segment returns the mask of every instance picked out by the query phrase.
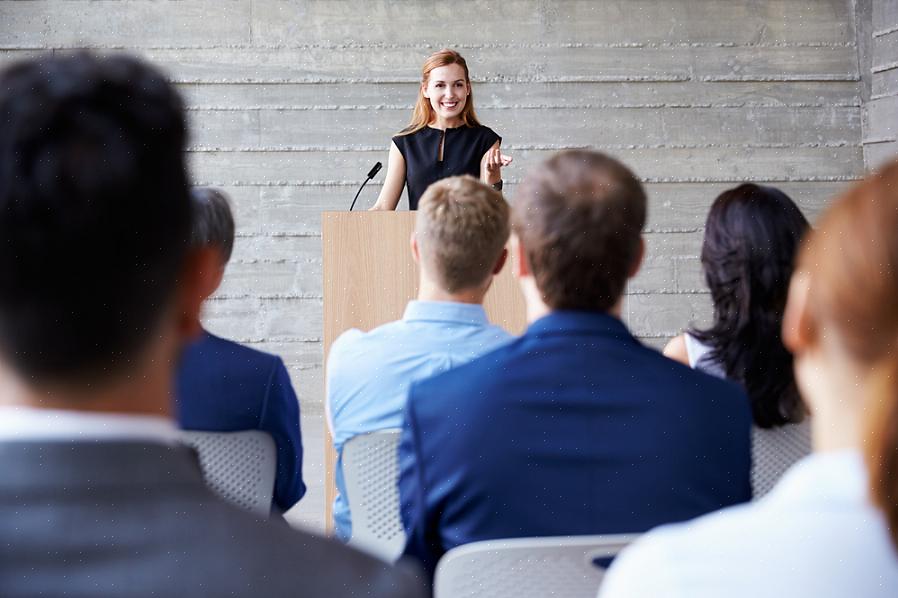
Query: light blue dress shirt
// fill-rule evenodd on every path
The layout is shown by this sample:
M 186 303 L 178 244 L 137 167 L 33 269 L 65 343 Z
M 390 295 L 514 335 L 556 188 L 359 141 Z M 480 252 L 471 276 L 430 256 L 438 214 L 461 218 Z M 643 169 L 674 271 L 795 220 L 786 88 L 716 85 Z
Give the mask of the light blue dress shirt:
M 510 341 L 513 337 L 502 328 L 490 324 L 481 305 L 452 302 L 412 301 L 406 307 L 403 319 L 383 325 L 366 333 L 356 329 L 347 330 L 332 344 L 327 364 L 327 402 L 328 420 L 338 458 L 336 472 L 337 497 L 334 504 L 334 520 L 337 537 L 346 542 L 351 537 L 351 522 L 342 473 L 342 450 L 345 443 L 354 436 L 383 429 L 400 427 L 408 390 L 412 382 L 436 375 L 480 356 Z
M 616 559 L 599 589 L 599 598 L 719 598 L 751 598 L 775 596 L 829 598 L 852 596 L 868 598 L 893 598 L 898 596 L 898 552 L 889 539 L 884 515 L 869 503 L 866 467 L 857 451 L 815 453 L 793 465 L 769 494 L 754 503 L 725 509 L 684 524 L 664 526 L 642 537 Z

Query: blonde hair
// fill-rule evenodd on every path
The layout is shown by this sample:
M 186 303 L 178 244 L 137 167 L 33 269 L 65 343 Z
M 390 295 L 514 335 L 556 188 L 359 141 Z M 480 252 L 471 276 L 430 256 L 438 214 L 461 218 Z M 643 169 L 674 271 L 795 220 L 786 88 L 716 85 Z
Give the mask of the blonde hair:
M 859 364 L 869 367 L 875 377 L 874 396 L 864 398 L 873 416 L 868 418 L 869 434 L 865 449 L 873 500 L 885 513 L 894 543 L 898 548 L 898 307 L 898 160 L 851 189 L 835 202 L 825 214 L 800 255 L 798 269 L 810 274 L 808 306 L 812 321 L 834 328 L 848 355 Z
M 430 55 L 425 61 L 422 68 L 422 77 L 417 99 L 410 124 L 397 134 L 400 135 L 408 135 L 416 132 L 424 128 L 435 119 L 435 113 L 429 99 L 424 96 L 424 90 L 428 84 L 431 71 L 437 68 L 453 64 L 459 64 L 464 71 L 465 81 L 470 91 L 461 114 L 461 118 L 465 126 L 473 127 L 480 125 L 475 113 L 469 73 L 465 59 L 456 51 L 449 49 L 442 49 Z
M 446 178 L 431 184 L 421 197 L 416 215 L 415 232 L 421 260 L 443 289 L 450 293 L 478 287 L 490 276 L 507 242 L 510 230 L 508 205 L 500 193 L 471 176 L 465 175 Z

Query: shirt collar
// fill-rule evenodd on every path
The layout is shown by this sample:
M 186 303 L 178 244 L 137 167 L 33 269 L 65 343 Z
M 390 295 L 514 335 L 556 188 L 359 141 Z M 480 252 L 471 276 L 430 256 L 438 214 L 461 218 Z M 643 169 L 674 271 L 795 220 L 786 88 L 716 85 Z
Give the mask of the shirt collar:
M 802 459 L 787 471 L 776 486 L 765 498 L 771 501 L 796 501 L 805 500 L 808 496 L 836 498 L 857 502 L 866 501 L 868 476 L 860 451 L 852 449 L 848 450 L 816 452 Z
M 407 322 L 418 321 L 436 321 L 485 326 L 489 324 L 483 305 L 455 302 L 427 301 L 413 300 L 408 303 L 402 319 Z
M 78 441 L 115 440 L 134 440 L 153 441 L 168 444 L 177 444 L 181 439 L 180 433 L 171 419 L 159 416 L 90 412 L 13 406 L 0 406 L 0 441 L 49 441 L 72 440 Z
M 605 312 L 570 310 L 557 310 L 536 320 L 527 329 L 527 335 L 542 336 L 556 333 L 579 332 L 588 332 L 608 335 L 622 339 L 635 340 L 623 322 L 616 317 Z

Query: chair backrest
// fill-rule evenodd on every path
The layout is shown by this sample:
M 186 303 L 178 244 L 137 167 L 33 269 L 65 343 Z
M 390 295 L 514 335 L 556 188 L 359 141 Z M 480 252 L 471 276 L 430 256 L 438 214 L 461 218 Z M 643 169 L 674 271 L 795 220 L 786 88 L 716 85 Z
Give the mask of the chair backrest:
M 221 497 L 240 507 L 264 517 L 270 516 L 276 469 L 276 450 L 274 442 L 269 434 L 256 430 L 232 432 L 217 432 L 183 431 L 184 442 L 193 447 L 197 452 L 206 483 Z
M 488 596 L 492 598 L 533 598 L 549 596 L 556 598 L 595 598 L 605 571 L 616 554 L 635 539 L 639 535 L 590 535 L 508 539 L 477 542 L 457 547 L 446 553 L 438 563 L 434 584 L 435 598 L 459 598 Z
M 788 468 L 811 452 L 811 435 L 810 422 L 807 417 L 804 422 L 768 429 L 752 428 L 752 465 L 751 480 L 754 499 L 758 499 L 769 492 Z
M 349 544 L 391 562 L 400 555 L 405 543 L 405 536 L 399 512 L 398 477 L 399 473 L 397 453 L 400 431 L 396 429 L 388 429 L 354 437 L 345 443 L 342 454 L 342 471 L 352 522 L 352 533 Z

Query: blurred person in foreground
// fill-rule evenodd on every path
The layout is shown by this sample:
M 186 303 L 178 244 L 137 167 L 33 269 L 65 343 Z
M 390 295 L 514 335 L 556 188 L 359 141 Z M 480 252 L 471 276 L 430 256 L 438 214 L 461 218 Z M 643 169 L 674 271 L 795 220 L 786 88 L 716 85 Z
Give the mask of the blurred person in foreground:
M 601 598 L 670 597 L 674 596 L 747 598 L 761 596 L 788 596 L 892 598 L 898 594 L 898 308 L 898 162 L 894 162 L 856 186 L 833 203 L 804 244 L 790 285 L 782 332 L 785 345 L 794 355 L 795 377 L 800 393 L 810 410 L 814 453 L 794 465 L 767 496 L 752 505 L 736 507 L 681 525 L 663 527 L 648 534 L 622 553 L 610 570 L 600 592 Z
M 129 56 L 101 57 L 83 53 L 67 56 L 47 56 L 15 64 L 0 75 L 0 555 L 0 596 L 178 596 L 418 596 L 417 581 L 402 572 L 333 542 L 289 529 L 283 521 L 264 521 L 221 501 L 206 487 L 194 452 L 182 445 L 170 413 L 173 372 L 179 349 L 200 331 L 198 316 L 208 279 L 218 271 L 215 252 L 189 248 L 191 218 L 184 155 L 186 132 L 182 102 L 170 84 L 153 68 Z

